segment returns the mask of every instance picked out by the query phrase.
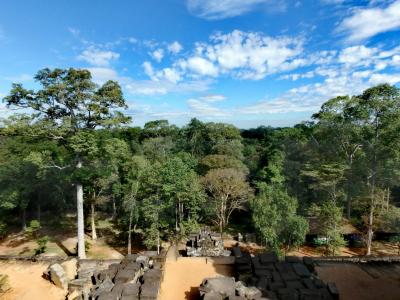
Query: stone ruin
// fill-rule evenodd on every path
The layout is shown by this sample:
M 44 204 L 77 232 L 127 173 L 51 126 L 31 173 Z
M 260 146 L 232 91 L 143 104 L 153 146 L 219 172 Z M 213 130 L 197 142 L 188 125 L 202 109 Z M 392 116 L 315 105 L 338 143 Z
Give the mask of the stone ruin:
M 207 257 L 226 256 L 230 256 L 231 252 L 224 249 L 224 245 L 220 235 L 216 233 L 211 232 L 207 229 L 202 229 L 199 233 L 191 234 L 188 241 L 186 245 L 186 252 L 187 256 L 194 257 Z
M 339 293 L 334 283 L 325 283 L 313 273 L 314 264 L 312 259 L 287 256 L 284 261 L 279 261 L 275 253 L 263 253 L 252 256 L 248 253 L 242 253 L 239 247 L 234 247 L 232 251 L 235 258 L 234 268 L 235 270 L 235 278 L 224 277 L 210 278 L 204 280 L 199 289 L 202 299 L 207 300 L 254 300 L 259 299 L 282 300 L 328 300 L 339 299 Z
M 151 300 L 157 299 L 163 274 L 162 265 L 162 258 L 151 251 L 147 251 L 139 255 L 137 254 L 129 255 L 120 261 L 80 260 L 76 278 L 68 281 L 63 274 L 59 266 L 51 265 L 49 268 L 49 275 L 51 280 L 60 287 L 68 290 L 67 300 L 132 300 L 136 299 Z

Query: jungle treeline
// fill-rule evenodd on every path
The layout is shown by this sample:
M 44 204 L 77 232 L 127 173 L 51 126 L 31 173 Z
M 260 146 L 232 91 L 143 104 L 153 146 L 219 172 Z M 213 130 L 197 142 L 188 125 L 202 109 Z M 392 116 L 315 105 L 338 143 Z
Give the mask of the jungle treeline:
M 309 218 L 316 218 L 325 241 L 327 252 L 332 253 L 345 244 L 340 226 L 346 220 L 364 234 L 367 255 L 371 254 L 371 243 L 375 231 L 400 232 L 400 88 L 386 84 L 370 87 L 359 95 L 334 97 L 323 104 L 320 110 L 312 116 L 312 120 L 291 127 L 275 128 L 262 126 L 243 130 L 226 123 L 202 122 L 194 117 L 186 126 L 178 127 L 165 120 L 147 122 L 143 128 L 131 126 L 131 118 L 124 114 L 126 101 L 118 82 L 109 81 L 100 86 L 92 82 L 90 71 L 74 69 L 42 69 L 35 77 L 39 88 L 35 90 L 26 89 L 20 84 L 14 84 L 3 101 L 16 112 L 0 121 L 0 232 L 3 237 L 16 228 L 26 230 L 32 220 L 42 223 L 60 223 L 69 211 L 77 214 L 78 256 L 85 257 L 84 232 L 96 240 L 96 224 L 103 218 L 110 218 L 114 226 L 123 233 L 123 240 L 130 253 L 132 238 L 140 239 L 148 249 L 159 248 L 161 240 L 173 240 L 205 225 L 211 226 L 222 233 L 226 231 L 255 232 L 260 243 L 279 252 L 288 250 L 302 245 L 309 230 Z

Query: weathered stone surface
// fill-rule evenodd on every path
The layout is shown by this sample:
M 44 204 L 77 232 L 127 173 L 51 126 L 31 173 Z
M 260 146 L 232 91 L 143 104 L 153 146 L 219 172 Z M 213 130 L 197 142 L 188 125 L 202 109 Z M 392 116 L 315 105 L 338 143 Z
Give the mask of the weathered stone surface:
M 72 280 L 68 283 L 68 287 L 69 291 L 78 290 L 82 290 L 88 288 L 91 284 L 91 282 L 89 278 L 79 278 L 81 279 L 76 279 Z
M 94 299 L 98 296 L 106 292 L 111 292 L 114 286 L 114 284 L 108 277 L 96 287 L 94 289 L 91 294 Z
M 302 263 L 303 261 L 301 257 L 295 256 L 286 256 L 285 259 L 286 262 L 291 263 Z
M 114 279 L 114 282 L 117 283 L 125 283 L 134 280 L 137 274 L 137 272 L 132 270 L 128 270 L 122 269 L 123 270 L 119 270 Z
M 159 281 L 160 280 L 162 275 L 162 271 L 158 269 L 150 269 L 146 271 L 143 276 L 144 281 L 151 280 L 155 280 Z
M 62 266 L 61 265 L 56 263 L 49 266 L 48 270 L 49 272 L 50 280 L 58 287 L 63 289 L 67 289 L 68 287 L 68 280 L 65 272 Z
M 282 281 L 282 278 L 279 272 L 275 271 L 273 272 L 272 273 L 272 277 L 273 281 Z
M 335 283 L 333 282 L 328 282 L 327 285 L 329 291 L 334 298 L 338 298 L 339 296 L 339 292 Z
M 101 294 L 95 299 L 98 300 L 119 300 L 117 295 L 116 295 L 112 292 L 105 292 Z
M 147 256 L 141 256 L 143 255 L 139 256 L 136 258 L 136 262 L 141 265 L 143 266 L 141 267 L 148 267 L 149 265 L 149 257 Z
M 280 299 L 283 300 L 298 300 L 299 298 L 299 294 L 295 289 L 283 288 L 284 289 L 279 289 L 278 294 Z
M 278 258 L 276 254 L 274 253 L 263 253 L 259 254 L 259 259 L 262 264 L 271 263 L 273 263 L 278 262 Z
M 278 281 L 270 283 L 269 289 L 273 291 L 278 291 L 280 289 L 285 287 L 285 283 L 282 281 Z
M 285 282 L 287 288 L 297 289 L 301 289 L 305 287 L 304 286 L 301 281 L 297 280 L 295 281 L 289 281 Z
M 207 292 L 214 291 L 218 292 L 220 294 L 225 297 L 228 297 L 232 295 L 235 295 L 235 282 L 234 278 L 230 277 L 216 277 L 214 278 L 208 278 L 204 279 L 201 285 L 200 290 L 207 291 Z
M 74 280 L 77 274 L 77 270 L 78 260 L 75 258 L 71 258 L 73 259 L 68 259 L 68 260 L 63 262 L 60 264 L 63 268 L 65 272 L 66 276 L 68 280 Z
M 155 282 L 145 282 L 143 285 L 142 283 L 140 297 L 142 299 L 156 299 L 158 295 L 159 289 L 159 283 Z
M 314 282 L 309 278 L 304 278 L 302 281 L 304 285 L 307 289 L 314 289 L 316 288 Z
M 269 270 L 261 269 L 255 269 L 254 271 L 254 275 L 258 277 L 266 277 L 271 279 L 272 277 L 272 275 L 270 271 Z
M 234 255 L 236 259 L 237 258 L 238 258 L 243 256 L 242 252 L 239 247 L 233 247 L 232 250 L 233 257 Z
M 293 268 L 295 272 L 295 273 L 301 277 L 306 278 L 311 276 L 311 274 L 310 272 L 304 264 L 300 263 L 295 263 L 293 264 Z
M 281 276 L 284 281 L 290 281 L 299 280 L 300 278 L 300 277 L 296 275 L 293 271 L 289 271 L 287 272 L 283 272 L 282 271 Z
M 140 289 L 140 284 L 138 283 L 128 283 L 123 285 L 122 294 L 124 296 L 133 296 L 137 297 L 139 295 Z
M 219 293 L 212 291 L 204 295 L 202 299 L 205 300 L 222 300 L 223 298 Z M 230 297 L 229 299 L 231 299 Z

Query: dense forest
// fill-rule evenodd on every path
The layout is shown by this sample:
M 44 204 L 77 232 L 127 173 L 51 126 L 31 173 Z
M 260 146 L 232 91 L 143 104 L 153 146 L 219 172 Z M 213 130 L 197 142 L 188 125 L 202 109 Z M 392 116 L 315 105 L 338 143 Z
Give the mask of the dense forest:
M 141 239 L 147 248 L 158 248 L 161 240 L 173 240 L 205 225 L 211 226 L 222 233 L 228 231 L 255 232 L 260 243 L 279 252 L 302 245 L 309 230 L 309 218 L 316 218 L 326 239 L 326 246 L 329 253 L 346 243 L 339 227 L 345 219 L 365 234 L 366 255 L 371 254 L 371 244 L 375 231 L 400 232 L 400 89 L 386 84 L 369 88 L 359 95 L 335 97 L 324 103 L 319 111 L 314 114 L 311 121 L 284 128 L 261 127 L 243 130 L 229 124 L 205 122 L 195 119 L 180 128 L 163 120 L 147 122 L 143 128 L 130 126 L 132 120 L 123 113 L 126 103 L 118 82 L 110 81 L 101 86 L 94 84 L 88 71 L 72 69 L 45 69 L 38 72 L 35 78 L 39 87 L 35 92 L 15 83 L 3 101 L 18 113 L 3 119 L 0 124 L 0 232 L 4 236 L 16 227 L 25 230 L 33 219 L 43 223 L 45 218 L 51 218 L 53 222 L 61 222 L 67 212 L 77 213 L 78 257 L 85 257 L 84 231 L 96 239 L 96 225 L 100 218 L 107 216 L 113 220 L 113 224 L 125 233 L 124 241 L 130 253 L 132 237 Z

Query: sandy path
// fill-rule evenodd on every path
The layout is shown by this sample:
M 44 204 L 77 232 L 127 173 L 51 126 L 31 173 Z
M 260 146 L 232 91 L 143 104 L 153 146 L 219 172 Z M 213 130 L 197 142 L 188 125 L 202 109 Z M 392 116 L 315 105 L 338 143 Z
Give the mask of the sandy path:
M 44 279 L 42 277 L 43 272 L 48 268 L 48 264 L 24 262 L 0 262 L 0 273 L 9 275 L 9 283 L 12 289 L 8 292 L 0 297 L 3 300 L 60 300 L 65 299 L 65 292 Z
M 379 277 L 375 278 L 372 277 L 359 266 L 355 264 L 322 264 L 316 267 L 316 270 L 320 278 L 326 282 L 335 282 L 340 294 L 340 300 L 354 300 L 358 299 L 369 300 L 396 300 L 400 299 L 400 267 L 394 268 L 394 272 L 390 272 L 386 274 L 382 272 L 378 273 Z
M 180 300 L 189 299 L 191 300 L 198 299 L 198 288 L 203 279 L 207 277 L 226 276 L 231 276 L 232 272 L 232 266 L 219 264 L 212 259 L 208 258 L 206 263 L 206 258 L 198 258 L 180 257 L 176 259 L 175 254 L 175 249 L 172 245 L 168 251 L 165 265 L 164 278 L 161 285 L 160 300 Z

